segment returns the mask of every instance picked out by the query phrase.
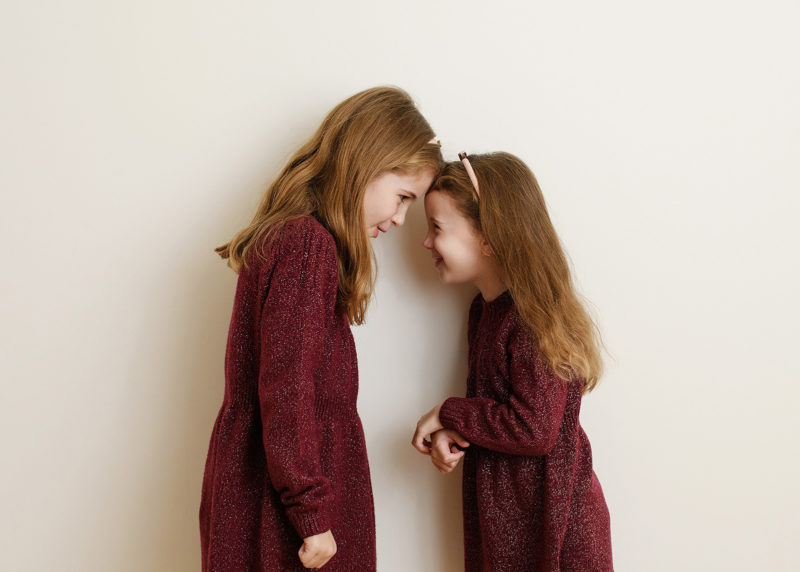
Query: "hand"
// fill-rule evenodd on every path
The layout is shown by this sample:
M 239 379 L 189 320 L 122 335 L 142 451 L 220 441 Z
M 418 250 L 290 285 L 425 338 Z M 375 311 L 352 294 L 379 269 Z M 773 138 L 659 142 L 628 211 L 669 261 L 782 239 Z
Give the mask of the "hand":
M 302 564 L 306 568 L 320 568 L 326 564 L 335 554 L 337 550 L 336 543 L 331 531 L 326 532 L 308 537 L 303 540 L 303 544 L 298 553 Z
M 439 418 L 439 414 L 442 404 L 439 404 L 426 414 L 421 417 L 417 424 L 416 431 L 412 439 L 412 445 L 422 454 L 431 455 L 430 447 L 432 445 L 425 438 L 431 434 L 443 428 Z
M 442 429 L 431 435 L 431 455 L 433 464 L 443 475 L 453 471 L 462 457 L 464 456 L 465 452 L 457 447 L 465 448 L 471 445 L 461 434 L 454 430 L 446 429 Z

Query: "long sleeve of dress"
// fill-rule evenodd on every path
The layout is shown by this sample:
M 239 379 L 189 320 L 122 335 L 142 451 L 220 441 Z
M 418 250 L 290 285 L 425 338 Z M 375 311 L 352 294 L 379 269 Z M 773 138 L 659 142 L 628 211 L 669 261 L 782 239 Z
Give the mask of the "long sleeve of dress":
M 555 445 L 564 413 L 568 392 L 568 385 L 554 375 L 551 369 L 544 364 L 531 335 L 525 327 L 518 325 L 509 337 L 507 349 L 509 354 L 508 383 L 510 394 L 507 400 L 501 401 L 486 397 L 449 398 L 444 403 L 439 414 L 443 427 L 457 430 L 471 443 L 485 448 L 508 454 L 538 456 L 547 454 Z M 491 359 L 488 354 L 482 359 Z
M 263 441 L 268 472 L 274 487 L 279 493 L 288 518 L 301 539 L 330 530 L 330 521 L 326 505 L 331 499 L 331 485 L 320 467 L 319 441 L 320 437 L 315 420 L 315 394 L 314 373 L 324 350 L 325 322 L 334 316 L 337 287 L 337 267 L 335 247 L 331 238 L 306 225 L 284 230 L 285 234 L 298 234 L 280 239 L 280 249 L 263 306 L 260 330 L 260 364 L 258 390 L 263 429 Z

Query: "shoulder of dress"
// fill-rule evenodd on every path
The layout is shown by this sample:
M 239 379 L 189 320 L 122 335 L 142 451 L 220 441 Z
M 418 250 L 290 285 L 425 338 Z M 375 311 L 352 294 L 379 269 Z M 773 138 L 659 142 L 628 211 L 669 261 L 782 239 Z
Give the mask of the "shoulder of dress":
M 503 318 L 499 329 L 505 332 L 506 337 L 509 341 L 513 341 L 526 345 L 537 346 L 535 336 L 519 312 L 515 304 L 512 304 Z
M 335 254 L 336 250 L 336 246 L 335 241 L 332 235 L 318 220 L 311 216 L 305 216 L 286 221 L 281 230 L 278 240 L 281 244 L 304 250 L 319 250 L 331 252 Z

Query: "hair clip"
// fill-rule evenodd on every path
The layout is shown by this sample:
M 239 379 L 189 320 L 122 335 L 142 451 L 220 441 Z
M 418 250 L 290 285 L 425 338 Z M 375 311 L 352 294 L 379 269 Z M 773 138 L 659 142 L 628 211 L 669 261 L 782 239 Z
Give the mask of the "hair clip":
M 480 194 L 478 182 L 476 176 L 469 160 L 466 152 L 462 152 L 458 154 L 459 158 L 464 165 L 468 175 L 472 183 L 475 190 L 478 195 Z
M 429 144 L 441 146 L 441 142 L 435 137 L 428 142 L 428 144 Z

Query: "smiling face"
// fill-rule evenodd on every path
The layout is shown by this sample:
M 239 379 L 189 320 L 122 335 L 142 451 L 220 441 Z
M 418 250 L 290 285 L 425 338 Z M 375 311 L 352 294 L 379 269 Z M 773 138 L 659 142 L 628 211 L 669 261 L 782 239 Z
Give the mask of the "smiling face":
M 380 232 L 387 232 L 391 226 L 400 226 L 404 223 L 406 213 L 410 204 L 425 193 L 432 183 L 435 173 L 431 170 L 422 170 L 412 175 L 396 171 L 388 171 L 380 174 L 371 180 L 365 191 L 364 200 L 364 216 L 368 234 L 372 238 L 376 238 Z
M 428 232 L 423 243 L 424 247 L 430 250 L 442 281 L 446 283 L 472 283 L 480 287 L 490 281 L 498 280 L 497 265 L 489 247 L 482 235 L 474 226 L 470 220 L 459 211 L 453 199 L 441 191 L 432 191 L 425 196 L 425 207 L 428 224 Z

